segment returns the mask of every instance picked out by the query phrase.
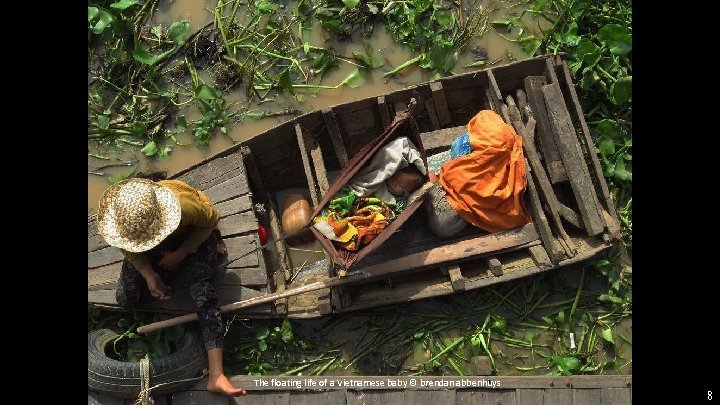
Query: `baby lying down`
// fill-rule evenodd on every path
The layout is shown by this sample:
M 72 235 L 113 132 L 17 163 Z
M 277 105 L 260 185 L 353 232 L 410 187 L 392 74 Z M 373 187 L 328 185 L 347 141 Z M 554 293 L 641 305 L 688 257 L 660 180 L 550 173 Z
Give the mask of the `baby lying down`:
M 407 137 L 400 137 L 390 142 L 376 152 L 372 159 L 341 190 L 322 213 L 314 219 L 314 227 L 340 247 L 355 252 L 369 243 L 379 234 L 401 213 L 409 196 L 427 182 L 425 164 L 419 151 Z

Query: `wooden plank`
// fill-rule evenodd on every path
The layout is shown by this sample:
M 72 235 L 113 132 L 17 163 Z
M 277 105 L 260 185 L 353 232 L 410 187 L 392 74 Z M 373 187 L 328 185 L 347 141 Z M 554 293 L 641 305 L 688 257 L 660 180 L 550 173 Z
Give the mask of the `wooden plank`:
M 268 281 L 267 273 L 262 269 L 258 267 L 252 267 L 250 268 L 239 268 L 225 269 L 221 270 L 216 279 L 216 285 L 232 285 L 241 286 L 239 285 L 265 286 Z
M 101 249 L 105 247 L 109 246 L 105 241 L 103 237 L 98 234 L 97 226 L 97 222 L 94 218 L 88 221 L 88 252 L 90 252 Z
M 501 262 L 494 256 L 489 256 L 487 259 L 489 269 L 492 274 L 497 277 L 498 276 L 502 276 L 503 274 L 503 266 Z
M 564 99 L 558 84 L 554 83 L 542 87 L 551 124 L 553 131 L 553 135 L 559 150 L 566 169 L 573 174 L 569 179 L 587 232 L 591 237 L 600 233 L 605 229 L 605 224 L 599 212 L 599 204 L 593 183 L 590 178 L 584 158 L 568 111 L 565 105 Z
M 533 224 L 531 223 L 514 229 L 468 239 L 451 244 L 437 247 L 366 267 L 361 269 L 373 275 L 385 274 L 425 266 L 435 265 L 453 260 L 468 259 L 487 253 L 520 245 L 534 241 L 538 239 L 538 235 Z
M 232 405 L 290 405 L 290 392 L 259 391 L 251 390 L 247 387 L 244 388 L 247 390 L 247 395 L 240 397 L 230 397 L 230 404 Z
M 540 145 L 540 149 L 543 155 L 550 179 L 554 183 L 569 180 L 558 149 L 552 134 L 552 128 L 548 118 L 544 98 L 542 91 L 542 86 L 546 84 L 545 78 L 541 76 L 530 76 L 525 79 L 525 89 L 532 115 L 538 123 L 538 137 Z
M 420 136 L 424 149 L 428 151 L 441 148 L 447 150 L 457 136 L 466 131 L 467 131 L 467 125 L 460 126 L 442 129 L 421 133 Z
M 307 148 L 310 152 L 310 156 L 321 196 L 325 195 L 329 188 L 329 183 L 327 177 L 327 172 L 325 168 L 323 155 L 320 147 L 316 139 L 311 134 L 306 131 L 301 131 Z M 345 162 L 340 164 L 343 166 L 347 163 L 347 156 L 345 156 Z M 343 150 L 344 153 L 344 146 L 340 145 Z
M 213 204 L 221 203 L 221 202 L 235 198 L 247 193 L 249 190 L 246 177 L 243 170 L 243 173 L 223 181 L 218 184 L 213 186 L 206 190 L 204 192 Z
M 262 181 L 262 178 L 256 164 L 251 148 L 247 146 L 243 146 L 240 150 L 243 160 L 245 168 L 246 166 L 248 177 L 248 181 L 251 182 L 252 187 L 252 191 L 258 196 L 264 196 L 266 192 L 265 187 Z
M 530 198 L 529 199 L 530 210 L 533 218 L 533 223 L 537 226 L 537 230 L 543 243 L 545 249 L 549 255 L 552 263 L 557 264 L 564 256 L 563 251 L 559 244 L 553 236 L 543 210 L 542 210 L 539 197 L 535 186 L 534 177 L 534 173 L 528 170 L 526 175 L 527 179 L 527 190 Z
M 245 211 L 221 218 L 217 226 L 223 236 L 223 237 L 235 235 L 248 232 L 257 232 L 258 226 L 258 222 L 254 212 L 252 211 Z
M 545 404 L 560 405 L 573 405 L 573 397 L 571 389 L 556 389 L 545 389 L 544 398 Z
M 326 124 L 333 146 L 341 168 L 343 168 L 347 165 L 348 157 L 342 136 L 333 111 L 331 108 L 326 108 L 322 110 L 323 118 Z
M 543 405 L 544 397 L 544 389 L 516 389 L 516 405 Z
M 298 147 L 299 147 L 307 181 L 312 201 L 314 206 L 317 206 L 321 198 L 318 191 L 311 166 L 308 152 L 308 148 L 305 141 L 305 137 L 301 126 L 298 124 L 295 125 L 295 130 Z
M 388 107 L 385 101 L 385 97 L 380 95 L 377 99 L 378 108 L 382 122 L 383 128 L 386 128 L 390 124 L 391 120 Z
M 573 210 L 561 203 L 558 203 L 558 209 L 559 215 L 564 218 L 574 226 L 580 229 L 584 229 L 584 226 L 580 217 Z
M 480 403 L 480 405 L 516 405 L 516 390 L 493 390 L 491 391 L 487 391 L 485 396 L 481 399 L 485 401 Z M 500 385 L 504 388 L 508 388 L 503 385 Z
M 398 101 L 394 103 L 394 107 L 395 113 L 396 116 L 400 114 L 406 110 L 408 108 L 406 103 L 399 101 Z
M 251 210 L 253 204 L 250 195 L 246 194 L 214 205 L 220 214 L 221 219 L 222 218 L 238 213 Z
M 583 113 L 581 107 L 567 64 L 562 60 L 561 65 L 562 74 L 561 76 L 569 93 L 581 126 L 585 141 L 585 144 L 589 147 L 594 144 L 591 137 L 590 132 Z M 605 181 L 601 164 L 594 150 L 590 150 L 589 153 L 594 169 L 596 177 L 600 185 L 601 191 L 605 204 L 605 208 L 607 208 L 614 219 L 617 221 L 617 214 L 613 203 L 610 197 L 609 191 Z
M 88 271 L 88 287 L 117 282 L 122 268 L 122 262 L 117 262 L 112 264 L 93 269 Z
M 434 103 L 435 102 L 431 99 L 427 99 L 425 102 L 425 107 L 429 117 L 434 129 L 437 130 L 441 128 L 440 125 L 437 115 Z
M 630 388 L 602 388 L 601 391 L 601 396 L 600 405 L 631 405 Z
M 124 257 L 120 250 L 117 248 L 112 246 L 108 246 L 108 247 L 88 253 L 88 268 L 95 268 L 108 265 L 117 262 L 122 261 Z
M 455 390 L 426 390 L 422 391 L 418 390 L 406 390 L 404 398 L 404 404 L 407 405 L 429 404 L 436 405 L 455 405 Z
M 535 148 L 535 119 L 531 117 L 526 127 L 520 120 L 520 115 L 513 103 L 512 107 L 516 112 L 516 120 L 511 121 L 513 126 L 523 139 L 523 149 L 526 151 L 525 156 L 533 172 L 534 178 L 538 187 L 537 191 L 542 200 L 545 204 L 546 212 L 549 212 L 552 223 L 555 227 L 556 233 L 560 235 L 559 241 L 565 252 L 566 256 L 571 257 L 574 255 L 573 242 L 567 234 L 562 225 L 559 214 L 559 204 L 551 183 L 545 170 L 540 161 L 540 157 Z M 512 102 L 512 97 L 508 97 Z
M 488 89 L 489 99 L 494 111 L 500 115 L 506 123 L 510 123 L 509 115 L 506 108 L 502 108 L 502 96 L 498 85 L 494 75 L 491 69 L 487 70 L 489 85 Z
M 245 172 L 243 164 L 242 153 L 235 152 L 223 157 L 211 158 L 175 175 L 173 178 L 184 181 L 190 185 L 201 190 L 206 190 L 231 178 L 237 176 L 245 177 Z
M 544 269 L 552 266 L 552 263 L 547 252 L 543 246 L 537 245 L 538 246 L 533 246 L 528 249 L 533 260 L 536 266 L 542 269 Z
M 290 392 L 290 402 L 294 405 L 333 405 L 344 404 L 346 400 L 345 390 L 338 390 L 336 391 L 328 391 L 324 392 L 308 391 L 303 392 L 293 391 Z
M 176 405 L 230 405 L 230 398 L 226 395 L 208 392 L 209 391 L 183 391 L 172 394 L 172 404 Z
M 596 405 L 600 404 L 601 400 L 601 389 L 573 389 L 573 405 Z
M 257 266 L 258 260 L 258 254 L 251 254 L 240 258 L 240 256 L 256 248 L 257 247 L 256 242 L 254 237 L 250 235 L 246 235 L 244 236 L 240 236 L 225 238 L 224 239 L 227 248 L 228 256 L 227 260 L 231 261 L 237 259 L 239 259 L 227 266 L 230 268 Z
M 442 83 L 438 81 L 430 82 L 430 87 L 434 104 L 435 109 L 440 126 L 443 127 L 452 123 L 452 121 L 448 107 Z
M 394 390 L 373 391 L 346 390 L 346 405 L 380 405 L 399 404 L 403 404 L 405 392 L 404 391 Z
M 452 286 L 455 291 L 461 291 L 465 290 L 465 279 L 461 272 L 460 268 L 458 264 L 454 264 L 447 266 L 442 266 L 446 273 L 449 277 Z
M 279 240 L 285 235 L 283 234 L 277 208 L 273 198 L 267 193 L 266 199 L 267 203 L 266 205 L 272 234 L 276 241 L 275 243 L 276 253 L 284 274 L 284 280 L 289 280 L 292 275 L 293 268 L 287 244 L 284 240 Z
M 458 389 L 456 392 L 456 404 L 461 405 L 467 404 L 470 405 L 485 404 L 486 402 L 485 398 L 487 395 L 487 390 L 478 390 Z

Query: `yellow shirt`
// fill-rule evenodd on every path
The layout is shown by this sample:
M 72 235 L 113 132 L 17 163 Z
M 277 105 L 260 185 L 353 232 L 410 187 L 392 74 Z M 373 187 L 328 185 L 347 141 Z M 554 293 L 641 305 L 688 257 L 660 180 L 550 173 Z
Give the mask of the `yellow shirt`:
M 195 253 L 200 245 L 208 238 L 219 222 L 220 216 L 218 211 L 213 206 L 210 200 L 202 191 L 198 190 L 179 180 L 161 180 L 156 183 L 173 191 L 181 206 L 181 222 L 173 234 L 189 233 L 187 237 L 180 247 L 191 253 Z M 151 264 L 148 255 L 144 252 L 129 252 L 121 249 L 126 259 L 132 263 L 138 270 Z

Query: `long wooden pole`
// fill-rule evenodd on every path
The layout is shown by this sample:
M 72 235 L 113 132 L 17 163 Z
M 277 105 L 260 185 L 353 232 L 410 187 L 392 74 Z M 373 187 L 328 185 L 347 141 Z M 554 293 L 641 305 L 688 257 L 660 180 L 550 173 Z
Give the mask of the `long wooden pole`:
M 336 277 L 323 281 L 316 282 L 278 293 L 268 294 L 229 304 L 224 305 L 220 307 L 220 312 L 223 313 L 246 308 L 274 301 L 278 299 L 284 298 L 322 289 L 338 286 L 355 282 L 365 278 L 366 276 L 359 274 L 343 277 Z M 197 313 L 192 313 L 138 327 L 137 333 L 146 333 L 177 325 L 194 321 L 198 319 Z

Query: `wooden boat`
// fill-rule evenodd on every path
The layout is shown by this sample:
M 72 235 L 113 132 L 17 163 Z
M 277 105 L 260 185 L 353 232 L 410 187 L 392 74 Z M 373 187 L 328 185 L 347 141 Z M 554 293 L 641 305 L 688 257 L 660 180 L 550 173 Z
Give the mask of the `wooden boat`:
M 418 101 L 414 114 L 427 155 L 447 150 L 455 137 L 466 130 L 468 120 L 482 109 L 494 109 L 522 135 L 528 175 L 525 202 L 534 222 L 511 230 L 491 233 L 470 226 L 458 236 L 445 239 L 434 236 L 424 225 L 422 215 L 414 214 L 394 234 L 352 269 L 367 276 L 353 284 L 292 297 L 242 311 L 242 316 L 308 318 L 464 291 L 535 274 L 592 257 L 615 243 L 620 237 L 619 224 L 567 66 L 562 56 L 543 56 L 443 79 L 301 115 L 171 176 L 205 191 L 221 213 L 219 227 L 228 246 L 230 265 L 221 269 L 216 281 L 221 305 L 296 287 L 336 275 L 329 257 L 314 263 L 292 263 L 287 243 L 279 241 L 269 248 L 243 256 L 259 246 L 258 224 L 272 231 L 270 238 L 282 238 L 278 195 L 289 189 L 305 189 L 315 206 L 329 189 L 329 174 L 340 170 L 364 146 L 383 132 L 395 115 L 405 110 L 412 98 Z M 88 218 L 88 302 L 103 307 L 119 309 L 115 300 L 115 284 L 120 271 L 122 256 L 118 250 L 107 245 L 97 233 L 95 217 Z M 174 287 L 172 300 L 145 302 L 137 309 L 185 313 L 195 311 L 187 290 L 188 280 L 181 272 L 169 281 Z M 536 122 L 536 131 L 525 125 L 524 115 L 530 114 Z

